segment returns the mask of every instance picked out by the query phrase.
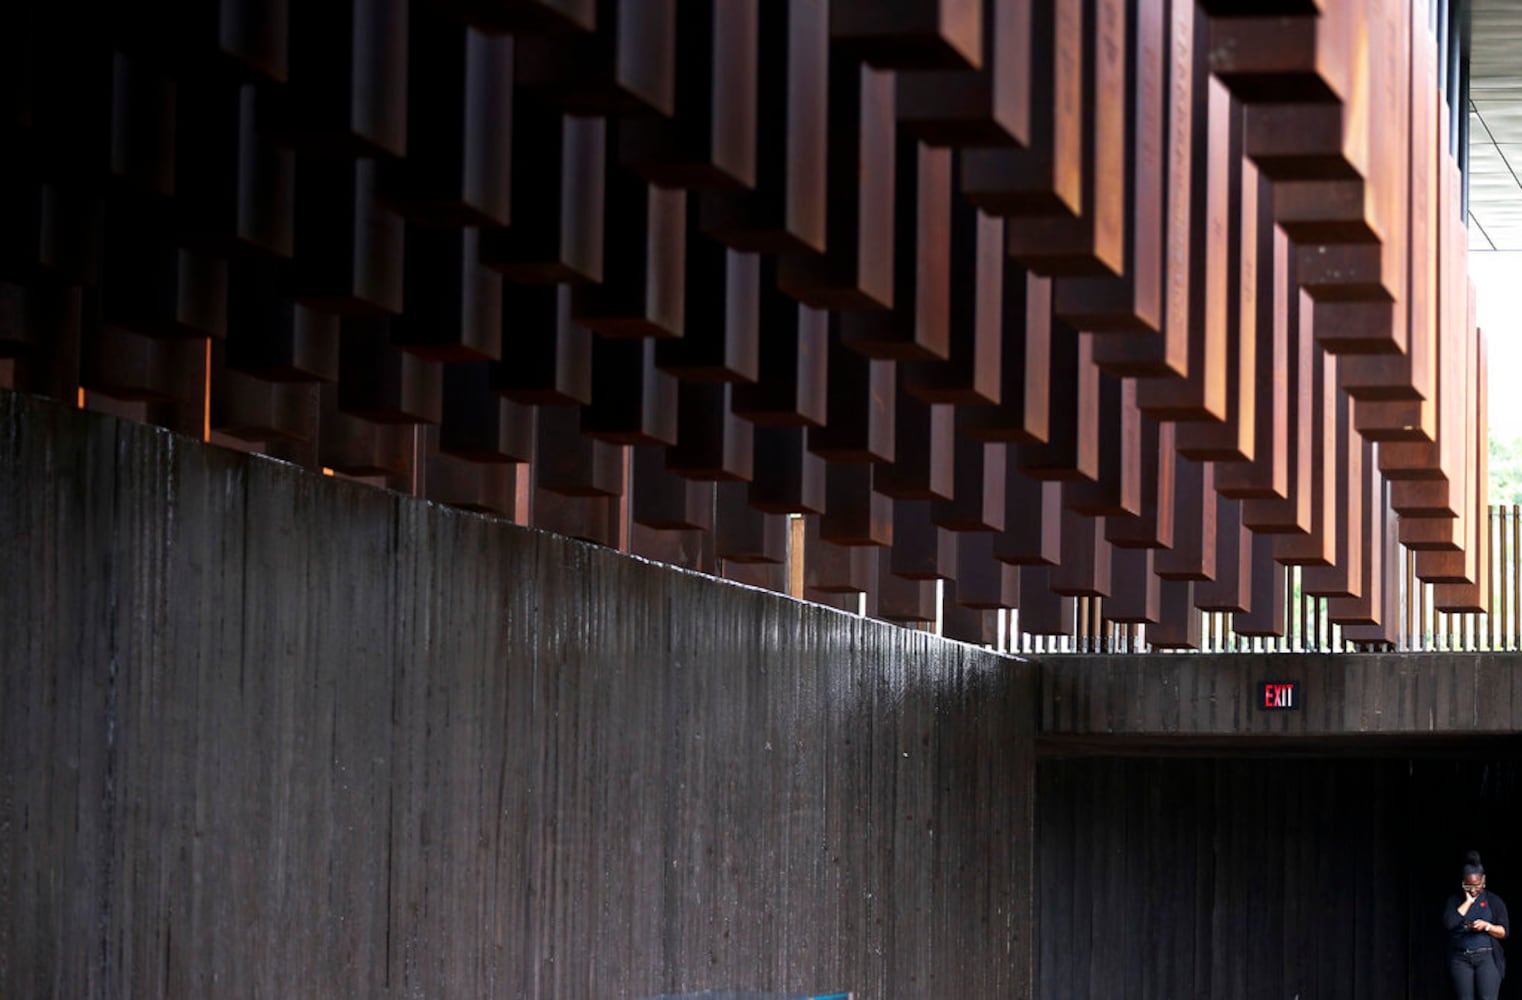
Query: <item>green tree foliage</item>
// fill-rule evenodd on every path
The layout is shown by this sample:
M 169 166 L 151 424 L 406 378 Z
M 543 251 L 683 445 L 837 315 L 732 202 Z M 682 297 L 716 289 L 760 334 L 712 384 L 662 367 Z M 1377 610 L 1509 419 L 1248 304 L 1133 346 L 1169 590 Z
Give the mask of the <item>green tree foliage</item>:
M 1489 441 L 1489 503 L 1507 505 L 1522 504 L 1522 436 L 1503 440 L 1492 434 Z

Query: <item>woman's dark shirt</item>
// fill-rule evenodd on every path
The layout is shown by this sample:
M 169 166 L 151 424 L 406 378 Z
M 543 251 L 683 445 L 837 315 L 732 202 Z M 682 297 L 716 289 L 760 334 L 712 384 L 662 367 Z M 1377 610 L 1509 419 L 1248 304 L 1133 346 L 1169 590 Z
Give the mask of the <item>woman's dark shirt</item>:
M 1491 948 L 1497 969 L 1504 973 L 1504 957 L 1501 942 L 1483 931 L 1474 931 L 1465 927 L 1466 921 L 1481 920 L 1501 926 L 1510 933 L 1511 927 L 1504 901 L 1498 896 L 1483 890 L 1476 898 L 1466 914 L 1462 915 L 1457 911 L 1463 900 L 1462 895 L 1456 894 L 1449 897 L 1444 914 L 1444 925 L 1449 934 L 1449 946 L 1450 954 L 1471 950 Z

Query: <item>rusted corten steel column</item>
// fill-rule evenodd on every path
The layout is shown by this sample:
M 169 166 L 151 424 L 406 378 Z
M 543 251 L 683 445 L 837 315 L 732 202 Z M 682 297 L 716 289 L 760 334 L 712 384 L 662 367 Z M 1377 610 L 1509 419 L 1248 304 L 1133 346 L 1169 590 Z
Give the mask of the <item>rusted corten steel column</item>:
M 336 6 L 241 0 L 170 21 L 118 4 L 82 20 L 40 9 L 11 28 L 33 57 L 6 78 L 0 241 L 0 383 L 700 569 L 785 587 L 786 538 L 802 538 L 806 597 L 872 592 L 877 615 L 923 621 L 936 578 L 972 613 L 944 616 L 951 633 L 981 639 L 996 608 L 1018 607 L 1022 631 L 1060 630 L 1075 596 L 1099 598 L 1105 620 L 1154 625 L 1154 643 L 1189 643 L 1191 609 L 1232 611 L 1241 633 L 1282 633 L 1285 566 L 1303 566 L 1304 586 L 1358 642 L 1386 639 L 1397 618 L 1402 544 L 1443 610 L 1484 609 L 1484 349 L 1474 322 L 1458 164 L 1448 144 L 1450 109 L 1432 0 L 901 0 L 346 0 Z M 780 523 L 790 513 L 811 519 L 800 534 Z

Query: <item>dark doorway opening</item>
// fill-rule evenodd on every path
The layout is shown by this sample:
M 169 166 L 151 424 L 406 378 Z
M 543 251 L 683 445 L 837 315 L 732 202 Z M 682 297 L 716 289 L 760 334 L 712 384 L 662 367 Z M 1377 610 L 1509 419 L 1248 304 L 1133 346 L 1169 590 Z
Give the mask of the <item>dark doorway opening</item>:
M 1410 747 L 1340 747 L 1332 754 L 1297 748 L 1294 756 L 1274 755 L 1267 747 L 1237 756 L 1166 755 L 1046 757 L 1037 764 L 1037 1000 L 1188 997 L 1236 1000 L 1435 1000 L 1451 996 L 1440 910 L 1457 884 L 1466 849 L 1482 852 L 1491 885 L 1522 921 L 1522 759 L 1513 742 Z M 1502 1000 L 1522 1000 L 1522 926 L 1510 939 Z

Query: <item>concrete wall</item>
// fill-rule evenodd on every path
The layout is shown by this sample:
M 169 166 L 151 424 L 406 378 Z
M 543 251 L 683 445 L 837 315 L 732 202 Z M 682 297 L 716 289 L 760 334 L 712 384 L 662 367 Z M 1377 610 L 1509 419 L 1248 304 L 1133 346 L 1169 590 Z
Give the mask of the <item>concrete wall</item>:
M 1034 669 L 978 650 L 634 560 L 591 547 L 169 437 L 155 430 L 0 393 L 0 997 L 631 997 L 708 988 L 854 990 L 861 997 L 1030 996 Z
M 1194 758 L 1083 757 L 1042 759 L 1038 767 L 1038 989 L 1040 1000 L 1139 1000 L 1186 997 L 1226 1000 L 1434 1000 L 1452 996 L 1446 969 L 1447 938 L 1439 917 L 1454 890 L 1466 849 L 1481 850 L 1492 887 L 1516 914 L 1522 895 L 1522 860 L 1514 834 L 1522 820 L 1522 760 L 1492 759 L 1339 756 L 1334 759 L 1266 757 Z M 1510 970 L 1501 1000 L 1522 997 L 1516 926 L 1506 944 Z
M 1392 740 L 1411 742 L 1448 738 L 1507 737 L 1522 732 L 1522 653 L 1320 654 L 1279 654 L 1058 656 L 1042 660 L 1042 734 L 1055 743 L 1092 739 L 1122 741 L 1145 737 L 1198 741 L 1227 736 L 1241 746 L 1255 740 L 1266 747 L 1301 740 L 1350 738 L 1371 744 Z M 1294 682 L 1299 706 L 1295 711 L 1263 711 L 1257 704 L 1259 682 Z
M 1053 656 L 1042 661 L 1042 723 L 1037 791 L 1038 986 L 1039 1000 L 1145 1000 L 1151 998 L 1422 1000 L 1450 995 L 1440 914 L 1468 848 L 1484 853 L 1492 885 L 1504 899 L 1522 899 L 1522 861 L 1514 837 L 1522 821 L 1522 661 L 1516 654 Z M 1258 681 L 1295 683 L 1298 710 L 1267 712 L 1258 708 Z M 1522 977 L 1511 974 L 1501 1000 L 1522 997 Z

